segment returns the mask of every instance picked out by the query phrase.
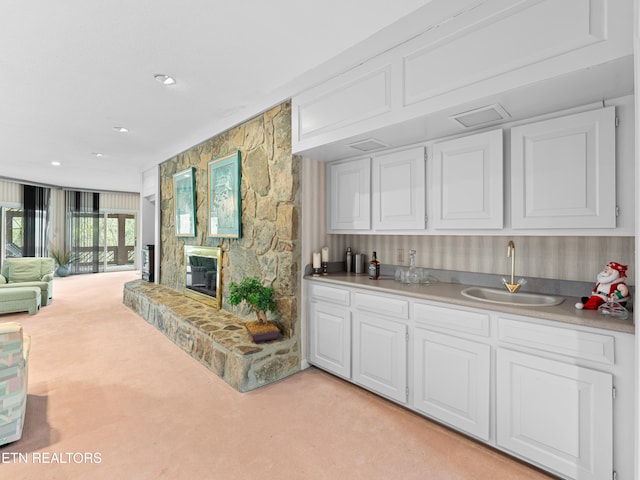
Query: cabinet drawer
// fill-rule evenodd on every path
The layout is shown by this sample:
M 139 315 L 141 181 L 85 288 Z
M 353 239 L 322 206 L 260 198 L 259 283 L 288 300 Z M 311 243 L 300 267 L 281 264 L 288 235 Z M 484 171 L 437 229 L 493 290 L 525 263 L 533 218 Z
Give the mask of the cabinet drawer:
M 400 319 L 409 319 L 409 302 L 405 300 L 361 293 L 354 293 L 354 306 L 359 310 L 376 313 L 380 315 L 389 316 Z
M 315 284 L 311 284 L 309 291 L 311 299 L 326 301 L 341 305 L 348 306 L 350 305 L 350 294 L 349 290 L 345 289 Z
M 450 308 L 441 307 L 418 303 L 414 303 L 414 317 L 417 324 L 428 325 L 443 330 L 461 332 L 487 337 L 490 335 L 490 323 L 488 314 Z
M 522 346 L 579 359 L 588 360 L 611 365 L 615 364 L 614 347 L 614 337 L 569 329 L 535 324 L 507 318 L 498 318 L 498 337 L 501 342 Z

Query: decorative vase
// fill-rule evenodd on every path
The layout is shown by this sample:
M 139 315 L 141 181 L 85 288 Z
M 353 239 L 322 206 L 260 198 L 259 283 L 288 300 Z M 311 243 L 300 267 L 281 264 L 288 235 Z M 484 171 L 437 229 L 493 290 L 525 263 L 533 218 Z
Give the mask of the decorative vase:
M 61 265 L 57 267 L 56 271 L 56 275 L 59 277 L 67 277 L 69 274 L 69 268 L 66 266 Z

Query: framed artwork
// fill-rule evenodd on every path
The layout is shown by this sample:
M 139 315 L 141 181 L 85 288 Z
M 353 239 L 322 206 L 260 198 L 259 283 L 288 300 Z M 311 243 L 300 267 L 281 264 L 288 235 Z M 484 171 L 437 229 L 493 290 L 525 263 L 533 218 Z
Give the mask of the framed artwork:
M 194 166 L 173 174 L 174 192 L 174 207 L 175 217 L 176 235 L 180 237 L 193 237 L 196 235 L 195 224 L 195 173 Z
M 241 162 L 240 151 L 237 151 L 215 158 L 208 162 L 208 236 L 215 237 L 241 238 L 241 197 L 240 193 L 241 177 Z

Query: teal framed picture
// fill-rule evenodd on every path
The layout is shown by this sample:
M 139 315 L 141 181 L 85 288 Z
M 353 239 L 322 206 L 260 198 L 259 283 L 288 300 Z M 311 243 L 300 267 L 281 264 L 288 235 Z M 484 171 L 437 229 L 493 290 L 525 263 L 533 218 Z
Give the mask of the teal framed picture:
M 208 236 L 215 237 L 241 238 L 241 194 L 240 190 L 241 180 L 241 156 L 240 151 L 236 151 L 213 159 L 208 162 Z
M 195 173 L 194 166 L 173 174 L 174 194 L 174 204 L 176 235 L 180 237 L 193 237 L 196 235 L 195 196 Z

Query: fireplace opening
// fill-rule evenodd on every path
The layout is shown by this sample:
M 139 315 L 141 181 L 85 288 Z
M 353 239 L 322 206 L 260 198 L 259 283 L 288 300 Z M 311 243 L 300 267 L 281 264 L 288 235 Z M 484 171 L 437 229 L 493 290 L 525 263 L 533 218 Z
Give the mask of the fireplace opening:
M 184 295 L 220 309 L 221 303 L 221 249 L 217 247 L 189 246 L 185 246 L 184 253 Z

